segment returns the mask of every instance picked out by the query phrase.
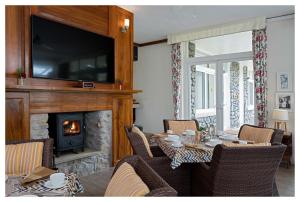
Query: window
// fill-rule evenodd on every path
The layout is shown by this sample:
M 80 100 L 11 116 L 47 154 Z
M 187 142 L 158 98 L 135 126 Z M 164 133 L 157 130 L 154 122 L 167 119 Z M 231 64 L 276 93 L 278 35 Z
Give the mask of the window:
M 238 53 L 252 51 L 252 33 L 251 31 L 249 32 L 244 32 L 226 35 L 214 37 L 207 38 L 191 41 L 190 40 L 189 47 L 189 57 L 203 57 L 221 55 L 234 53 Z
M 196 117 L 212 115 L 215 115 L 216 99 L 216 89 L 215 85 L 216 81 L 216 74 L 215 68 L 216 70 L 216 65 L 214 64 L 205 64 L 201 65 L 196 65 L 195 88 L 195 99 Z
M 219 130 L 236 129 L 245 123 L 254 124 L 254 88 L 253 69 L 252 56 L 252 32 L 250 31 L 202 39 L 187 42 L 184 54 L 184 76 L 185 74 L 183 93 L 183 118 L 195 118 L 199 121 L 200 125 L 206 126 L 209 124 L 216 124 Z

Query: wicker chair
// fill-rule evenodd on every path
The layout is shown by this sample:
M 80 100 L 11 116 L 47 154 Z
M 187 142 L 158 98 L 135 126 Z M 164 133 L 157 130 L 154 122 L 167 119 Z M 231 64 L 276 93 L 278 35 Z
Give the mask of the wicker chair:
M 188 129 L 193 130 L 199 130 L 199 126 L 198 121 L 194 119 L 192 120 L 178 120 L 164 119 L 163 121 L 164 127 L 164 131 L 166 134 L 167 130 L 172 130 L 176 133 L 177 130 L 177 133 L 181 133 L 186 130 Z M 173 125 L 170 125 L 170 122 L 177 122 L 178 124 L 178 126 Z M 182 125 L 186 123 L 186 126 Z
M 6 145 L 13 144 L 17 144 L 31 142 L 43 142 L 44 144 L 43 149 L 42 166 L 49 168 L 53 168 L 54 167 L 53 148 L 53 144 L 54 142 L 52 138 L 47 138 L 49 139 L 37 139 L 26 141 L 12 141 L 6 142 Z
M 273 144 L 281 144 L 282 142 L 283 135 L 284 131 L 279 129 L 267 128 L 265 129 L 270 129 L 274 130 L 274 131 L 271 138 L 270 143 Z M 243 127 L 247 126 L 255 128 L 263 128 L 261 127 L 253 125 L 245 124 L 241 126 L 238 134 L 238 136 L 239 138 L 243 129 Z
M 177 192 L 150 167 L 142 158 L 136 155 L 132 156 L 129 156 L 124 158 L 118 162 L 113 172 L 113 175 L 120 166 L 125 162 L 129 163 L 134 169 L 135 171 L 143 181 L 148 187 L 150 191 L 146 196 L 177 196 Z
M 199 196 L 273 196 L 278 195 L 278 193 L 275 181 L 275 175 L 285 150 L 286 146 L 282 145 L 255 147 L 227 147 L 224 145 L 217 145 L 214 150 L 211 165 L 207 166 L 206 164 L 195 164 L 192 173 L 192 195 Z
M 153 155 L 153 158 L 150 157 L 145 146 L 141 137 L 131 131 L 131 127 L 125 127 L 125 131 L 133 149 L 133 153 L 142 157 L 165 181 L 177 191 L 179 196 L 190 196 L 191 190 L 191 166 L 188 164 L 183 164 L 179 167 L 173 170 L 170 165 L 171 161 L 163 152 L 158 146 L 150 146 L 151 151 Z

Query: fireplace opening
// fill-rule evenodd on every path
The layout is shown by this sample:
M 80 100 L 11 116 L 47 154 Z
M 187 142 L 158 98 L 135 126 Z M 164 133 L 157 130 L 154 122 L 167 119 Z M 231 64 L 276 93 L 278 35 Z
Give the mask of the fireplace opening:
M 63 122 L 64 134 L 64 136 L 72 136 L 80 134 L 81 129 L 80 126 L 80 122 L 77 120 L 71 121 L 67 120 Z
M 67 151 L 72 151 L 76 153 L 78 152 L 78 150 L 84 151 L 85 128 L 84 121 L 84 117 L 83 113 L 58 113 L 56 114 L 49 114 L 49 118 L 48 122 L 49 126 L 49 136 L 54 139 L 54 153 L 58 158 L 62 152 Z

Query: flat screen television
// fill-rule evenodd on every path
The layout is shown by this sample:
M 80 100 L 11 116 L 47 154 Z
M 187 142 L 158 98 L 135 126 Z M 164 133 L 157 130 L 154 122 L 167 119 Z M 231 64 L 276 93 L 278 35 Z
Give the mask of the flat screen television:
M 109 37 L 104 36 L 66 25 L 35 16 L 32 16 L 31 22 L 32 28 L 32 49 L 32 76 L 35 78 L 42 78 L 63 80 L 84 81 L 88 81 L 106 83 L 114 83 L 114 39 Z

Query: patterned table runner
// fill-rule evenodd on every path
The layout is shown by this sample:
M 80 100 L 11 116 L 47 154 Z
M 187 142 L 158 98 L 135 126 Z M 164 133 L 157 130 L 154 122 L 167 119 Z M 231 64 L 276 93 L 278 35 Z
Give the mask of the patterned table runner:
M 164 140 L 164 137 L 160 137 L 162 138 L 157 138 L 157 142 L 159 146 L 162 150 L 172 161 L 171 160 L 171 165 L 172 169 L 174 169 L 178 167 L 183 163 L 193 163 L 206 162 L 210 162 L 212 157 L 213 152 L 213 148 L 208 147 L 201 143 L 201 144 L 197 145 L 197 148 L 187 147 L 183 146 L 183 147 L 178 148 L 171 146 L 172 142 L 168 142 Z
M 63 187 L 56 189 L 51 189 L 44 186 L 45 182 L 50 179 L 45 179 L 37 181 L 32 184 L 27 185 L 23 186 L 19 184 L 18 185 L 14 187 L 14 189 L 10 195 L 12 196 L 29 194 L 38 195 L 38 193 L 45 193 L 49 192 L 49 196 L 51 196 L 50 192 L 57 193 L 61 193 L 61 196 L 73 196 L 78 193 L 80 193 L 84 191 L 84 189 L 82 185 L 76 175 L 77 174 L 72 173 L 66 176 L 68 183 Z M 44 195 L 47 196 L 47 194 Z

